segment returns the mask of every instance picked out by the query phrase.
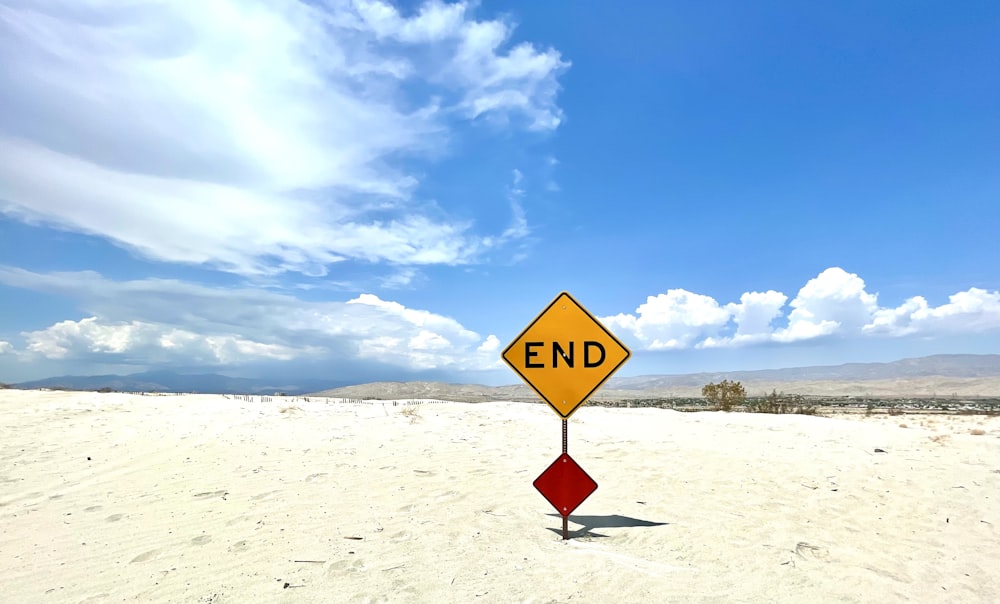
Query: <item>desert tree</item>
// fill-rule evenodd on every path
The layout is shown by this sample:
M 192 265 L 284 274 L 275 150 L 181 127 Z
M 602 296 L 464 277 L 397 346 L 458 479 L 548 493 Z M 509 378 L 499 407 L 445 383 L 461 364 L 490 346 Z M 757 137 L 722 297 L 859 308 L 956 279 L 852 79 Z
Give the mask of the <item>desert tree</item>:
M 724 380 L 718 384 L 713 383 L 706 384 L 702 389 L 702 395 L 707 401 L 723 411 L 730 411 L 736 406 L 742 405 L 746 399 L 746 393 L 744 388 L 740 382 L 736 381 Z

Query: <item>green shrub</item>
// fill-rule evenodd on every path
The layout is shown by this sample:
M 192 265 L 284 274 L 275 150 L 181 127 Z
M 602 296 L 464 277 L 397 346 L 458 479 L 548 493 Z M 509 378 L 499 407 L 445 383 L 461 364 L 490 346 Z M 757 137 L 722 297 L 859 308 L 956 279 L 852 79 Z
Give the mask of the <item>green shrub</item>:
M 772 393 L 761 398 L 750 401 L 746 406 L 747 411 L 753 413 L 788 414 L 816 415 L 817 410 L 815 406 L 805 404 L 803 397 L 800 395 L 795 395 L 787 396 L 772 390 Z

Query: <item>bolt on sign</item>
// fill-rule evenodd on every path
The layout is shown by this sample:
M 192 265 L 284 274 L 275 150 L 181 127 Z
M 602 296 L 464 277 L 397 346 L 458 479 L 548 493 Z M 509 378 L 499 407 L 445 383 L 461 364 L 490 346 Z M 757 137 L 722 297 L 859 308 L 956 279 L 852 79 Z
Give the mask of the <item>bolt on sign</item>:
M 568 418 L 622 366 L 631 356 L 629 349 L 567 292 L 562 292 L 528 325 L 502 353 L 503 360 L 544 400 L 564 419 Z

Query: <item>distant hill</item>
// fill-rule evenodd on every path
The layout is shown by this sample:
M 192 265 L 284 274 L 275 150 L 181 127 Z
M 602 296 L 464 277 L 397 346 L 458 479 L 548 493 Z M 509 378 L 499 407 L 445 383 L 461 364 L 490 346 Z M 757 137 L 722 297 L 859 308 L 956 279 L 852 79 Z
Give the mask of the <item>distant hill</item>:
M 849 381 L 888 380 L 935 377 L 960 378 L 981 378 L 1000 377 L 1000 355 L 935 355 L 926 357 L 912 358 L 884 363 L 852 363 L 829 366 L 812 366 L 782 369 L 667 375 L 654 375 L 614 378 L 608 381 L 608 387 L 616 389 L 639 390 L 685 386 L 699 386 L 724 379 L 751 382 Z
M 310 396 L 340 398 L 354 398 L 388 400 L 413 399 L 434 399 L 467 402 L 484 402 L 494 400 L 530 400 L 536 395 L 524 385 L 494 387 L 472 384 L 453 384 L 441 382 L 416 381 L 412 382 L 390 382 L 386 381 L 352 385 L 311 393 Z
M 1000 355 L 936 355 L 884 363 L 853 363 L 831 366 L 816 366 L 785 369 L 623 377 L 613 378 L 595 395 L 594 399 L 617 399 L 651 397 L 698 397 L 702 385 L 727 379 L 741 381 L 751 395 L 772 391 L 827 396 L 1000 396 Z M 526 386 L 517 384 L 495 387 L 472 384 L 452 384 L 440 382 L 383 382 L 358 384 L 342 381 L 312 379 L 289 381 L 231 377 L 218 374 L 184 374 L 168 371 L 150 371 L 128 375 L 64 376 L 13 384 L 15 388 L 31 389 L 42 388 L 94 391 L 104 388 L 128 392 L 163 392 L 272 394 L 279 392 L 298 395 L 311 393 L 316 396 L 383 399 L 431 398 L 475 402 L 495 400 L 537 400 L 537 396 Z
M 816 366 L 786 369 L 643 376 L 612 378 L 593 398 L 606 400 L 651 397 L 699 397 L 702 385 L 727 379 L 743 382 L 749 394 L 756 395 L 776 390 L 780 392 L 822 396 L 874 396 L 895 397 L 918 396 L 962 396 L 971 397 L 1000 396 L 1000 355 L 937 355 L 885 363 L 854 363 L 832 366 Z M 411 399 L 428 398 L 474 402 L 497 400 L 537 400 L 537 396 L 526 386 L 520 384 L 494 387 L 466 384 L 458 385 L 439 382 L 378 382 L 349 386 L 312 393 L 317 396 L 382 399 Z
M 344 381 L 324 380 L 297 380 L 293 383 L 286 383 L 273 380 L 246 378 L 237 378 L 216 374 L 183 374 L 167 371 L 150 371 L 127 375 L 61 376 L 14 384 L 14 388 L 31 389 L 43 388 L 73 390 L 96 390 L 107 388 L 121 392 L 161 392 L 242 394 L 272 394 L 279 392 L 290 394 L 302 394 L 320 389 L 344 385 Z

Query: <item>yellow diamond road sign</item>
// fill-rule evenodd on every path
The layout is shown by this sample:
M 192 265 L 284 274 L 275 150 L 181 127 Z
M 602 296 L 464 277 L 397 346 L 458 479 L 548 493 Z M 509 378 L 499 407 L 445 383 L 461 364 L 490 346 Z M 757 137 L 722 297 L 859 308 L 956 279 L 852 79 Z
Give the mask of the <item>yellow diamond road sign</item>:
M 562 292 L 540 313 L 502 353 L 503 360 L 544 400 L 563 418 L 567 418 L 591 396 L 616 371 L 629 359 L 631 353 L 618 339 L 567 292 Z

